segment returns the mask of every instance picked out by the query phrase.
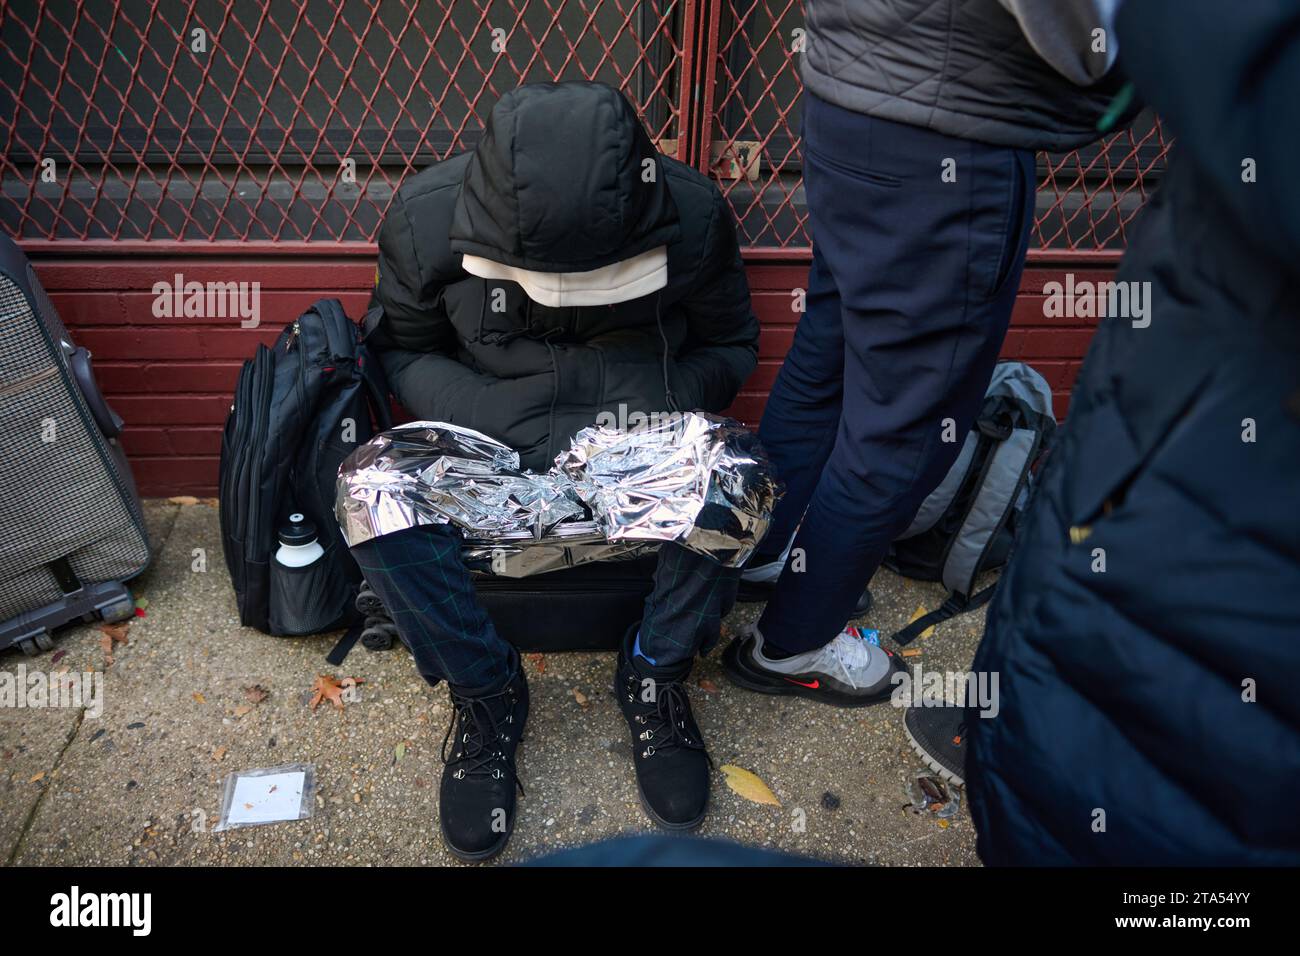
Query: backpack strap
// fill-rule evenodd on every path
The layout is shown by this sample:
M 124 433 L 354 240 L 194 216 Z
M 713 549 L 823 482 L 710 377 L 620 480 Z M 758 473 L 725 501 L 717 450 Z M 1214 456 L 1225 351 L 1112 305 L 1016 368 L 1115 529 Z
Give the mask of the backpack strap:
M 308 312 L 316 312 L 330 346 L 330 354 L 351 354 L 360 373 L 377 432 L 392 428 L 390 392 L 382 367 L 373 352 L 365 346 L 365 342 L 369 335 L 367 324 L 374 309 L 359 323 L 349 318 L 340 301 L 334 298 L 319 299 Z
M 363 346 L 359 346 L 357 361 L 376 426 L 376 431 L 385 431 L 393 427 L 389 388 L 382 367 L 375 356 Z
M 904 646 L 910 643 L 930 627 L 966 612 L 981 607 L 991 599 L 996 586 L 995 583 L 968 597 L 963 594 L 951 592 L 940 607 L 924 615 L 893 634 L 890 638 L 896 643 Z
M 326 661 L 332 666 L 337 667 L 341 665 L 355 645 L 360 637 L 365 625 L 364 619 L 358 619 L 351 625 L 326 657 Z
M 335 298 L 324 298 L 316 301 L 300 320 L 307 319 L 310 313 L 315 313 L 318 319 L 328 347 L 328 355 L 356 354 L 357 335 L 354 324 L 348 317 L 340 301 Z
M 1025 483 L 1039 442 L 1039 434 L 1035 429 L 1012 429 L 1006 439 L 998 444 L 989 460 L 978 491 L 949 550 L 943 569 L 943 582 L 950 591 L 969 594 L 976 578 L 982 569 L 990 544 L 1007 521 L 1012 507 Z
M 980 434 L 973 428 L 967 435 L 957 459 L 937 488 L 925 499 L 909 527 L 897 540 L 904 540 L 926 532 L 935 526 L 949 508 L 965 480 L 975 458 Z
M 990 546 L 1008 520 L 1014 505 L 1027 481 L 1042 439 L 1042 433 L 1033 429 L 1012 428 L 996 446 L 980 477 L 979 490 L 950 546 L 943 568 L 943 581 L 950 593 L 942 605 L 893 634 L 891 639 L 904 646 L 931 626 L 986 604 L 992 596 L 995 584 L 973 594 L 971 590 L 987 559 Z

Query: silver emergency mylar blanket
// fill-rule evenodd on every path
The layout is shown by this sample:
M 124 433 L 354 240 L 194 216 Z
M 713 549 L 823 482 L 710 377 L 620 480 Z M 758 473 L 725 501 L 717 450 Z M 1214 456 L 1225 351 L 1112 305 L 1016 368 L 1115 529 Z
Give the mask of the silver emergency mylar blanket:
M 546 474 L 521 471 L 515 451 L 477 431 L 445 423 L 415 422 L 381 433 L 358 449 L 340 466 L 335 513 L 349 546 L 416 525 L 452 523 L 464 532 L 464 556 L 470 566 L 508 577 L 520 577 L 597 560 L 625 559 L 654 551 L 663 541 L 674 541 L 729 566 L 741 565 L 765 535 L 780 489 L 757 437 L 736 422 L 697 412 L 653 417 L 647 425 L 625 430 L 593 425 L 578 432 Z

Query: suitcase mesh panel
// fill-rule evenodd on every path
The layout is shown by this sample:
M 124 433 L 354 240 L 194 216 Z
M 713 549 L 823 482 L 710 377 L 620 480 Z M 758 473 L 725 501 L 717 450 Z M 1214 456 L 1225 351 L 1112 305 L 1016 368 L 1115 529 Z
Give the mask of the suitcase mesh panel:
M 61 371 L 62 356 L 53 357 L 24 293 L 8 276 L 0 275 L 0 621 L 59 600 L 63 593 L 46 564 L 64 556 L 82 581 L 119 581 L 137 574 L 149 560 L 148 548 L 135 514 L 116 482 L 116 472 L 103 437 L 87 428 L 88 413 Z M 56 317 L 49 324 L 55 338 L 63 331 Z M 50 420 L 54 423 L 54 441 L 44 441 Z

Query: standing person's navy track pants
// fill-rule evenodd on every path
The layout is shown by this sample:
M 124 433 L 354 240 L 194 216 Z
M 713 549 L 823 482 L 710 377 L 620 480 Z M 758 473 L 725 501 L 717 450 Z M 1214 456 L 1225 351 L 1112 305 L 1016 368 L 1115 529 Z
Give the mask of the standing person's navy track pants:
M 751 564 L 776 560 L 798 526 L 793 548 L 802 549 L 804 570 L 788 562 L 758 625 L 764 639 L 793 654 L 826 645 L 842 629 L 893 538 L 906 529 L 921 504 L 950 468 L 977 414 L 1010 320 L 1032 222 L 1035 177 L 1033 151 L 987 145 L 844 110 L 806 93 L 803 102 L 803 167 L 814 253 L 804 311 L 766 407 L 759 435 L 787 488 L 766 542 Z

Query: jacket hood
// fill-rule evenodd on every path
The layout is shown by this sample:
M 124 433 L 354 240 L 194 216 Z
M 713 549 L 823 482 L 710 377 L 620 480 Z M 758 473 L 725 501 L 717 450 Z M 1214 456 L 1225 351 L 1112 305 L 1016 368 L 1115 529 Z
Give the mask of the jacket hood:
M 662 162 L 631 105 L 619 91 L 597 82 L 531 83 L 505 94 L 492 109 L 483 135 L 468 162 L 449 231 L 451 251 L 464 254 L 472 266 L 476 259 L 538 273 L 588 273 L 659 250 L 679 238 L 678 213 L 669 191 Z M 648 290 L 644 284 L 628 286 L 624 275 L 623 286 Z M 475 274 L 495 271 L 478 265 Z M 500 276 L 519 278 L 515 271 Z

